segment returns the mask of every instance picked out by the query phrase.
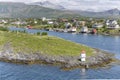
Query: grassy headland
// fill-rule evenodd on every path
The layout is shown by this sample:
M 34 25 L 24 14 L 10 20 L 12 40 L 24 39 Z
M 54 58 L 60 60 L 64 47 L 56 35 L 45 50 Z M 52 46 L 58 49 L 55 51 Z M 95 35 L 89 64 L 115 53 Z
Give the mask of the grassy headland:
M 0 31 L 0 44 L 1 46 L 7 44 L 5 43 L 9 43 L 12 48 L 13 48 L 15 53 L 18 52 L 24 52 L 28 54 L 32 52 L 33 53 L 39 52 L 44 54 L 53 55 L 62 55 L 60 56 L 64 55 L 67 56 L 65 55 L 70 56 L 79 56 L 80 52 L 80 51 L 85 50 L 88 56 L 92 55 L 93 51 L 93 49 L 89 47 L 72 42 L 68 41 L 67 41 L 63 39 L 51 36 L 42 36 L 34 35 L 23 33 L 18 33 L 6 32 Z
M 103 65 L 105 65 L 109 63 L 114 60 L 113 55 L 110 54 L 104 51 L 98 50 L 99 49 L 94 49 L 84 45 L 79 44 L 69 41 L 59 38 L 51 36 L 44 36 L 36 34 L 30 34 L 17 32 L 0 31 L 0 61 L 5 61 L 10 62 L 30 64 L 37 63 L 46 63 L 53 64 L 60 63 L 61 65 L 61 67 L 66 68 L 83 67 L 87 66 L 92 67 L 98 66 L 99 67 Z M 86 52 L 87 57 L 85 62 L 80 61 L 80 54 L 82 50 L 85 50 Z

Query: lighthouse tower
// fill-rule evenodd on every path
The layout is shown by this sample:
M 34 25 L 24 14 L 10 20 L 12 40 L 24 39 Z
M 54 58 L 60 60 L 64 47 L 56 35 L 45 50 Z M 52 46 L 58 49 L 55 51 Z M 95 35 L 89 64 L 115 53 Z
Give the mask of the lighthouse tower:
M 83 49 L 80 54 L 80 60 L 82 61 L 86 61 L 86 53 Z

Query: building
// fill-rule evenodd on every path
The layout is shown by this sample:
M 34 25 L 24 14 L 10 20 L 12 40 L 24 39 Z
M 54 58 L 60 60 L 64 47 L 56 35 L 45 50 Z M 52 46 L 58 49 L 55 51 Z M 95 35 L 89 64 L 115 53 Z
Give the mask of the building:
M 11 24 L 16 25 L 26 25 L 28 23 L 24 21 L 14 21 L 16 22 L 12 22 Z
M 80 32 L 83 33 L 88 33 L 88 27 L 86 26 L 84 26 L 82 27 Z
M 102 28 L 103 26 L 103 24 L 98 23 L 100 24 L 98 24 L 96 23 L 92 25 L 92 28 Z
M 57 21 L 59 22 L 68 22 L 68 19 L 64 18 L 62 18 Z
M 45 21 L 46 19 L 46 17 L 42 17 L 42 21 Z
M 106 23 L 108 29 L 116 29 L 120 28 L 120 27 L 117 22 L 116 20 L 107 20 Z
M 78 21 L 81 26 L 85 26 L 86 22 L 87 21 Z
M 77 31 L 77 28 L 76 27 L 72 27 L 66 31 L 69 33 L 73 33 Z
M 49 24 L 53 24 L 55 22 L 51 21 L 46 22 Z
M 68 22 L 66 23 L 65 24 L 66 29 L 68 29 L 72 27 L 72 24 Z

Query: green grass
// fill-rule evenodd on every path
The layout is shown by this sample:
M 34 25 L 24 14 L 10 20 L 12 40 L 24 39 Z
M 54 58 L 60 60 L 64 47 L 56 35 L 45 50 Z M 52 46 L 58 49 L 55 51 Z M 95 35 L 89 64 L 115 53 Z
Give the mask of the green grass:
M 65 39 L 58 38 L 51 36 L 40 36 L 28 34 L 22 33 L 18 33 L 18 34 L 10 32 L 5 32 L 1 31 L 0 34 L 0 44 L 1 46 L 8 42 L 13 48 L 15 53 L 20 52 L 22 52 L 28 54 L 39 52 L 43 53 L 44 54 L 52 55 L 57 56 L 61 55 L 62 57 L 62 55 L 69 56 L 79 56 L 81 51 L 84 50 L 85 50 L 88 56 L 92 55 L 94 50 L 92 48 L 82 45 L 72 42 L 64 40 Z

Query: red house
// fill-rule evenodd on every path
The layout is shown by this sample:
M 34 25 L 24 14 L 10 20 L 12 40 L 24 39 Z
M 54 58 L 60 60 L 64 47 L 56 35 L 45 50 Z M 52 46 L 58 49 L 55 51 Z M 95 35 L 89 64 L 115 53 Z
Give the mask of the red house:
M 27 26 L 28 29 L 32 29 L 32 26 L 28 25 L 30 26 Z

